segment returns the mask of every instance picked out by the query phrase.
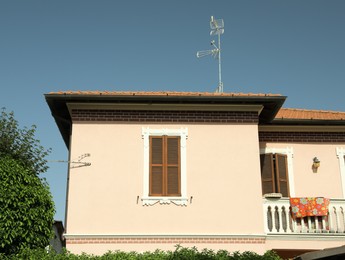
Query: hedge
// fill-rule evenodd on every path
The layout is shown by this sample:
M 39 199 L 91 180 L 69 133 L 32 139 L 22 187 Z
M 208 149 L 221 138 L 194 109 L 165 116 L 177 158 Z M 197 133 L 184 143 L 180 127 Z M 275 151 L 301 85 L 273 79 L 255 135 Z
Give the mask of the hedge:
M 95 260 L 93 259 L 102 260 L 200 260 L 198 259 L 205 260 L 282 260 L 277 254 L 272 251 L 268 251 L 264 254 L 260 255 L 254 252 L 247 251 L 242 253 L 238 252 L 229 252 L 225 250 L 220 250 L 216 252 L 208 249 L 204 249 L 200 251 L 195 247 L 187 248 L 177 245 L 175 251 L 167 251 L 157 250 L 153 252 L 146 252 L 142 253 L 117 251 L 110 251 L 101 256 L 90 255 L 85 253 L 78 255 L 65 251 L 63 253 L 59 254 L 52 250 L 40 249 L 25 249 L 14 255 L 8 255 L 0 254 L 0 259 L 9 260 L 66 260 L 64 259 L 73 260 Z

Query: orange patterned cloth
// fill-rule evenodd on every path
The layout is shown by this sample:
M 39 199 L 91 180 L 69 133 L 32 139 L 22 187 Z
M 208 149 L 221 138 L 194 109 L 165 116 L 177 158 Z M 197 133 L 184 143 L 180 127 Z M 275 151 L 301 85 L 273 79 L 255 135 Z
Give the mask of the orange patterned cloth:
M 290 198 L 290 203 L 292 215 L 295 218 L 302 218 L 308 216 L 327 216 L 328 212 L 329 199 L 321 197 L 303 197 L 301 198 Z

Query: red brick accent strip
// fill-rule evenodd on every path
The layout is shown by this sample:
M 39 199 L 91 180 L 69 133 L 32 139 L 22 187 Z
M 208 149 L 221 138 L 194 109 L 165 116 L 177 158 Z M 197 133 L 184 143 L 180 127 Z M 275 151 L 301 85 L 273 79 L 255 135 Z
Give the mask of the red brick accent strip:
M 258 116 L 257 112 L 247 111 L 175 111 L 157 111 L 135 110 L 103 110 L 73 109 L 71 114 L 73 122 L 88 121 L 103 121 L 126 122 L 146 122 L 153 123 L 151 122 L 186 123 L 190 122 L 193 123 L 258 123 Z
M 179 244 L 183 243 L 194 244 L 206 243 L 211 244 L 265 244 L 265 237 L 252 237 L 248 238 L 238 237 L 107 237 L 101 238 L 93 237 L 88 237 L 86 238 L 66 238 L 66 244 L 143 244 Z
M 259 142 L 283 142 L 290 143 L 292 142 L 297 143 L 345 143 L 345 132 L 259 132 Z

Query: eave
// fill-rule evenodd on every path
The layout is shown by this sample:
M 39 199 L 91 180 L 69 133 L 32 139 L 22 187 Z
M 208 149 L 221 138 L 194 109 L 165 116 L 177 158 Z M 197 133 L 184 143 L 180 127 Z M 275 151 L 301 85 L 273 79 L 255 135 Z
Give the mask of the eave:
M 72 122 L 69 111 L 69 107 L 78 104 L 84 106 L 120 106 L 129 108 L 138 106 L 149 107 L 168 107 L 181 110 L 185 108 L 199 110 L 201 106 L 204 110 L 231 109 L 246 110 L 250 109 L 259 110 L 259 123 L 263 124 L 271 122 L 274 118 L 283 104 L 286 98 L 285 96 L 277 95 L 232 94 L 220 95 L 205 93 L 169 93 L 165 94 L 159 93 L 147 93 L 138 95 L 132 94 L 120 94 L 112 93 L 102 94 L 102 92 L 95 94 L 93 92 L 84 94 L 82 93 L 53 93 L 45 94 L 45 98 L 67 147 L 69 147 L 69 141 L 71 133 L 71 128 Z
M 284 118 L 286 119 L 275 119 L 269 123 L 269 125 L 273 125 L 288 126 L 294 126 L 298 125 L 309 126 L 345 126 L 345 120 L 333 120 L 313 119 L 290 119 Z

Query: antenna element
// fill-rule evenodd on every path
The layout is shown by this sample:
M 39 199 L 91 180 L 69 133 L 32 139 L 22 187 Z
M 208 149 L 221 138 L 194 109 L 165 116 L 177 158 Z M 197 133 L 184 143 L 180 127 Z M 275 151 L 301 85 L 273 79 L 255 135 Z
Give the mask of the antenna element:
M 90 166 L 91 164 L 90 162 L 86 162 L 82 161 L 84 158 L 92 156 L 88 153 L 86 153 L 81 155 L 77 158 L 77 160 L 68 161 L 62 160 L 54 160 L 49 162 L 52 162 L 67 163 L 71 165 L 70 168 L 77 168 L 86 166 Z
M 215 20 L 213 16 L 211 16 L 210 25 L 211 30 L 209 35 L 213 36 L 218 35 L 218 46 L 216 45 L 214 40 L 211 41 L 211 45 L 215 48 L 211 50 L 198 51 L 196 55 L 198 59 L 199 58 L 210 55 L 216 59 L 218 59 L 219 79 L 218 88 L 217 86 L 216 92 L 221 93 L 223 93 L 223 83 L 221 79 L 221 48 L 220 35 L 224 33 L 224 23 L 223 19 L 216 19 Z

